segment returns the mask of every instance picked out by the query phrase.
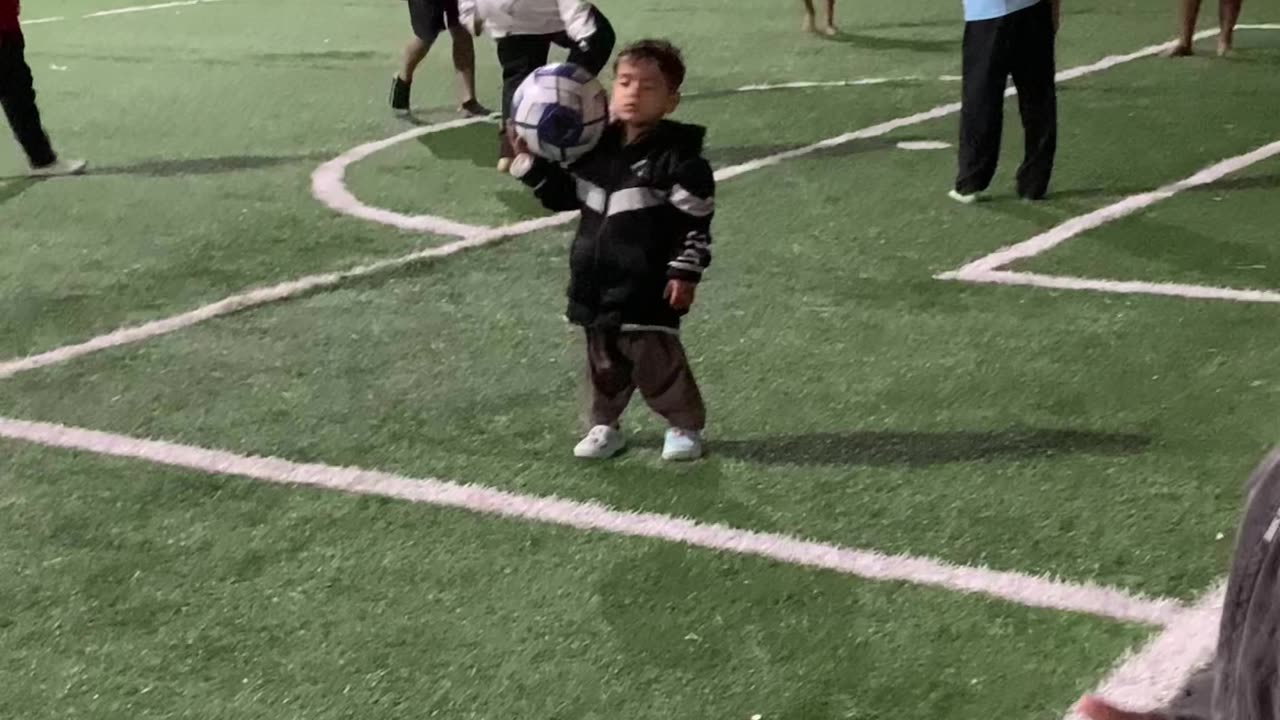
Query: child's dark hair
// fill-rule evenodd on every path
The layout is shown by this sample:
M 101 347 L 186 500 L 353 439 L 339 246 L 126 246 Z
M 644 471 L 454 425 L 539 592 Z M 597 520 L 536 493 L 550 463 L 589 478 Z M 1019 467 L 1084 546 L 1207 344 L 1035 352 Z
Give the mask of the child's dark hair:
M 686 68 L 681 51 L 669 41 L 661 39 L 645 39 L 627 45 L 619 52 L 614 68 L 616 73 L 617 65 L 624 60 L 633 61 L 651 61 L 657 64 L 669 87 L 673 91 L 679 90 L 683 83 L 686 75 Z

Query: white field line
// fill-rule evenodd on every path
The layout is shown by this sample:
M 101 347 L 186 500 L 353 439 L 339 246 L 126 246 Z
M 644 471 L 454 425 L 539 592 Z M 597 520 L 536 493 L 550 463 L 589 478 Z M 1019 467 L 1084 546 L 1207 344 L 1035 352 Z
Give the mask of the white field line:
M 1075 584 L 1010 572 L 952 565 L 925 558 L 887 555 L 799 539 L 784 535 L 749 531 L 658 514 L 623 512 L 597 503 L 524 495 L 486 487 L 432 479 L 417 479 L 378 471 L 299 463 L 277 458 L 245 456 L 227 452 L 39 422 L 0 418 L 0 437 L 53 447 L 139 460 L 211 474 L 237 476 L 274 483 L 305 486 L 391 498 L 509 518 L 623 536 L 655 539 L 711 550 L 765 558 L 782 563 L 828 570 L 869 580 L 903 582 L 992 597 L 1032 607 L 1086 614 L 1131 623 L 1164 626 L 1184 615 L 1185 607 L 1175 600 L 1155 600 L 1091 584 Z
M 431 258 L 446 257 L 466 249 L 483 246 L 511 236 L 507 230 L 497 229 L 474 236 L 395 258 L 375 262 L 342 271 L 314 275 L 236 295 L 182 314 L 118 330 L 92 339 L 86 342 L 0 364 L 0 381 L 22 372 L 57 364 L 98 351 L 146 340 L 250 308 L 294 297 L 309 292 L 335 286 L 352 279 L 384 272 Z M 561 224 L 563 216 L 553 216 L 533 222 Z
M 312 173 L 312 194 L 325 205 L 339 213 L 395 227 L 408 231 L 428 232 L 443 235 L 466 237 L 492 230 L 492 228 L 470 225 L 431 215 L 412 216 L 364 204 L 347 189 L 344 183 L 345 170 L 351 165 L 391 146 L 430 134 L 488 121 L 487 118 L 466 118 L 412 129 L 389 138 L 360 145 L 323 164 Z
M 410 216 L 362 204 L 343 184 L 346 168 L 353 163 L 394 145 L 429 133 L 449 128 L 442 125 L 435 129 L 431 127 L 418 128 L 387 139 L 360 146 L 325 164 L 313 176 L 312 194 L 322 203 L 338 212 L 382 223 L 405 230 L 435 232 L 439 234 L 465 236 L 465 225 L 441 216 L 427 215 Z M 878 124 L 816 143 L 719 170 L 715 179 L 722 181 L 788 160 L 852 142 L 881 136 L 896 130 L 954 114 L 960 110 L 960 103 L 949 103 L 924 112 Z M 1144 48 L 1129 54 L 1104 58 L 1097 62 L 1060 71 L 1055 78 L 1059 82 L 1106 70 L 1121 64 L 1156 55 L 1173 45 L 1172 41 Z M 858 85 L 875 85 L 898 81 L 919 80 L 920 76 L 906 76 L 897 78 L 881 77 L 839 81 L 802 81 L 789 83 L 748 85 L 737 88 L 733 92 L 753 92 L 792 88 L 831 87 Z M 1006 98 L 1016 95 L 1016 89 L 1011 87 L 1005 91 Z M 1214 30 L 1197 33 L 1197 39 L 1209 36 Z
M 1211 661 L 1216 648 L 1224 591 L 1220 586 L 1206 595 L 1193 607 L 1186 610 L 1141 649 L 1127 656 L 1103 681 L 1094 692 L 1123 708 L 1139 711 L 1152 711 L 1164 706 L 1176 697 L 1191 674 Z M 1086 720 L 1074 708 L 1066 714 L 1065 720 Z
M 769 83 L 749 84 L 730 89 L 729 93 L 746 93 L 793 89 L 831 88 L 844 87 L 872 86 L 891 83 L 906 82 L 919 82 L 925 80 L 923 76 L 913 75 L 911 76 L 881 77 L 869 77 L 843 80 L 827 81 L 799 81 L 780 83 Z M 708 90 L 683 93 L 683 97 L 688 98 L 724 94 L 725 91 L 715 90 Z
M 119 329 L 83 342 L 0 363 L 0 381 L 25 371 L 57 364 L 96 352 L 161 336 L 211 319 L 258 306 L 287 299 L 303 293 L 410 264 L 426 258 L 445 256 L 469 247 L 478 247 L 510 237 L 571 222 L 577 213 L 562 214 L 481 231 L 475 235 L 435 249 L 414 252 L 401 257 L 335 272 L 309 276 L 265 288 L 250 290 L 175 316 Z M 959 110 L 960 103 L 953 103 L 826 140 L 804 147 L 722 169 L 716 173 L 716 179 L 724 181 L 745 173 L 860 139 L 876 137 L 896 130 L 953 114 Z M 1063 71 L 1058 77 L 1078 77 L 1136 59 L 1156 55 L 1173 44 L 1167 41 L 1123 56 L 1107 58 L 1092 64 Z M 335 165 L 326 172 L 335 172 Z M 323 187 L 333 189 L 326 182 Z
M 222 0 L 179 0 L 177 1 L 149 5 L 125 7 L 86 14 L 82 17 L 86 19 L 159 10 L 219 2 Z
M 1104 280 L 1001 270 L 1013 263 L 1038 256 L 1086 232 L 1131 215 L 1187 190 L 1211 184 L 1262 161 L 1280 155 L 1280 141 L 1275 141 L 1247 153 L 1221 161 L 1184 179 L 1158 189 L 1134 195 L 1095 211 L 1078 216 L 1027 240 L 998 250 L 956 270 L 936 275 L 938 279 L 983 283 L 1130 294 L 1142 294 L 1239 302 L 1280 303 L 1280 292 L 1264 290 L 1244 290 L 1189 284 Z
M 1188 284 L 1106 280 L 1010 271 L 979 271 L 963 275 L 956 273 L 943 273 L 937 279 L 951 279 L 974 283 L 1021 286 L 1078 291 L 1087 291 L 1134 295 L 1149 295 L 1201 300 L 1229 301 L 1247 303 L 1280 303 L 1280 292 L 1265 290 L 1247 290 Z
M 157 10 L 221 2 L 224 0 L 179 0 L 175 1 L 157 4 L 138 6 L 132 6 L 95 12 L 80 16 L 81 19 L 89 19 Z M 30 26 L 63 21 L 67 19 L 64 15 L 20 21 L 22 26 Z
M 1255 164 L 1280 154 L 1280 141 L 1276 141 L 1244 154 L 1218 162 L 1184 179 L 1158 189 L 1134 195 L 1100 209 L 1078 216 L 1027 240 L 996 251 L 962 267 L 955 274 L 962 277 L 973 272 L 998 270 L 1015 262 L 1037 256 L 1083 233 L 1133 214 L 1187 190 L 1208 185 Z
M 489 122 L 489 118 L 470 118 L 416 128 L 385 139 L 360 145 L 321 165 L 312 175 L 312 194 L 321 203 L 339 213 L 394 227 L 400 230 L 466 238 L 479 233 L 497 230 L 494 228 L 467 224 L 431 214 L 410 215 L 366 204 L 358 199 L 345 185 L 345 173 L 350 166 L 395 145 L 430 134 L 482 122 Z M 867 86 L 889 83 L 922 80 L 919 76 L 876 77 L 839 81 L 802 81 L 789 83 L 748 85 L 732 89 L 730 93 L 743 93 L 805 88 Z M 712 91 L 703 93 L 685 93 L 686 98 L 718 93 Z M 517 223 L 503 228 L 509 232 L 523 223 Z
M 947 149 L 952 147 L 951 143 L 942 141 L 903 141 L 896 144 L 899 149 L 910 151 L 927 151 Z

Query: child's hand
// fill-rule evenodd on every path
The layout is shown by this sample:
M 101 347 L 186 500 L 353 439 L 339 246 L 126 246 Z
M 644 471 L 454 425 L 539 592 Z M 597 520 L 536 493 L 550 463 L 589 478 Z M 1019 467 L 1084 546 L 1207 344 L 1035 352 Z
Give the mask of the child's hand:
M 664 299 L 668 301 L 672 308 L 678 311 L 687 311 L 692 305 L 695 299 L 697 284 L 686 281 L 673 279 L 668 282 L 664 292 Z
M 528 144 L 516 133 L 514 123 L 508 121 L 505 126 L 508 141 L 516 154 L 526 154 L 530 152 Z

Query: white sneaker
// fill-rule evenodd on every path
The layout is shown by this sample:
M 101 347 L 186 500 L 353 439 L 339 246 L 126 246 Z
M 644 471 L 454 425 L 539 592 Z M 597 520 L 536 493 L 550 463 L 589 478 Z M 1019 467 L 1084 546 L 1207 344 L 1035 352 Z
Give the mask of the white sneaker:
M 607 459 L 616 455 L 624 449 L 626 445 L 625 437 L 620 430 L 606 425 L 599 425 L 592 428 L 588 433 L 574 448 L 574 455 L 579 458 L 588 459 Z
M 87 168 L 88 164 L 85 160 L 71 160 L 59 159 L 53 163 L 44 166 L 31 168 L 28 176 L 35 177 L 49 177 L 75 175 L 83 174 Z
M 663 460 L 672 461 L 688 461 L 700 459 L 703 455 L 704 451 L 701 435 L 698 431 L 688 431 L 676 428 L 670 428 L 666 434 L 662 456 Z
M 986 198 L 981 191 L 968 194 L 964 194 L 953 188 L 948 194 L 951 199 L 964 204 L 974 204 Z

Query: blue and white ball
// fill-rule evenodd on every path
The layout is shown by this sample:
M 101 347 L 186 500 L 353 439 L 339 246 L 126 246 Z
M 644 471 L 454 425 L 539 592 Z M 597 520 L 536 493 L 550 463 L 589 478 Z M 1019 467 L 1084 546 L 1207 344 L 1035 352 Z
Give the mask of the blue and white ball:
M 608 99 L 605 91 L 598 79 L 582 67 L 567 63 L 547 65 L 536 70 L 525 79 L 515 93 L 512 105 L 512 120 L 517 134 L 534 154 L 559 163 L 571 163 L 592 149 L 600 139 L 608 120 Z

